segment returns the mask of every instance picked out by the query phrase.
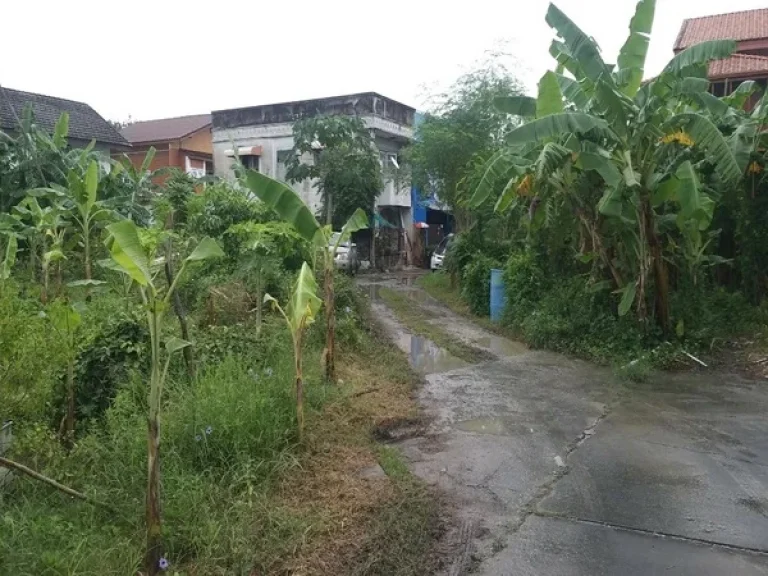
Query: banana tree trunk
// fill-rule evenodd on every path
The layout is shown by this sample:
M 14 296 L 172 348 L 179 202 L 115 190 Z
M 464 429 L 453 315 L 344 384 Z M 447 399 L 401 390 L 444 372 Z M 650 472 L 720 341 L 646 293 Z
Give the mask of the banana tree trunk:
M 333 263 L 326 269 L 324 286 L 325 298 L 324 302 L 327 320 L 326 333 L 326 351 L 325 374 L 327 382 L 335 382 L 336 378 L 335 367 L 335 300 L 333 278 L 334 273 L 333 268 Z
M 295 372 L 296 378 L 295 386 L 296 398 L 297 420 L 300 441 L 303 437 L 304 425 L 303 385 L 301 341 L 294 341 Z
M 668 333 L 670 329 L 669 286 L 669 280 L 667 266 L 662 253 L 662 245 L 655 228 L 654 213 L 649 198 L 644 198 L 643 203 L 643 216 L 646 240 L 649 248 L 653 271 L 655 295 L 655 306 L 657 321 L 664 333 Z
M 190 340 L 186 313 L 178 291 L 174 291 L 172 298 L 172 305 L 179 322 L 182 339 L 188 341 Z M 183 356 L 189 377 L 194 380 L 196 376 L 196 366 L 194 354 L 191 346 L 186 346 L 182 351 Z M 166 251 L 165 274 L 169 288 L 173 285 L 174 275 L 172 256 L 172 247 L 169 240 Z
M 160 474 L 159 445 L 160 441 L 159 420 L 161 378 L 159 336 L 157 315 L 152 311 L 149 318 L 151 329 L 150 333 L 152 350 L 152 368 L 150 384 L 148 426 L 148 460 L 145 519 L 146 525 L 146 548 L 144 560 L 144 568 L 147 576 L 156 576 L 160 569 L 159 564 L 163 554 L 162 529 L 162 521 L 160 503 Z M 155 302 L 150 303 L 154 308 Z
M 262 271 L 260 267 L 257 272 L 256 285 L 256 304 L 255 308 L 256 314 L 256 326 L 257 334 L 260 334 L 262 326 L 262 302 L 263 298 L 262 279 Z
M 67 374 L 67 408 L 65 428 L 65 443 L 70 446 L 74 439 L 75 417 L 75 397 L 74 374 L 74 358 L 70 357 Z

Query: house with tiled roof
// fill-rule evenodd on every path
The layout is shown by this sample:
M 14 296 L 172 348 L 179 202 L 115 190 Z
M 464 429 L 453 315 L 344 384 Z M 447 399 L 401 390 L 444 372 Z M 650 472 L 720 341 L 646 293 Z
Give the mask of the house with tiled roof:
M 764 90 L 768 81 L 768 8 L 736 12 L 688 19 L 684 21 L 674 46 L 674 52 L 678 53 L 696 44 L 706 41 L 731 39 L 737 42 L 736 53 L 728 59 L 712 62 L 709 69 L 709 77 L 712 82 L 711 91 L 718 96 L 730 94 L 745 80 L 755 80 Z
M 132 149 L 128 155 L 134 165 L 141 166 L 149 148 L 154 146 L 156 153 L 150 169 L 154 170 L 162 168 L 177 168 L 195 177 L 213 174 L 212 118 L 210 113 L 129 123 L 121 129 L 121 135 L 132 144 Z
M 63 113 L 67 113 L 69 117 L 68 143 L 73 147 L 84 147 L 92 141 L 96 142 L 96 149 L 108 153 L 129 149 L 130 145 L 115 128 L 89 105 L 85 103 L 56 97 L 0 87 L 0 130 L 8 134 L 16 133 L 25 109 L 31 109 L 35 123 L 42 130 L 52 133 L 57 122 Z

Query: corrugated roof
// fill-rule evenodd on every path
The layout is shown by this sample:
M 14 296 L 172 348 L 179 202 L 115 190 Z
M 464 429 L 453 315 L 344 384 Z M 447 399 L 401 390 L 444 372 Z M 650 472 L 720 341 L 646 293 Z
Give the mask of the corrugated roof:
M 768 38 L 768 8 L 750 10 L 688 19 L 683 22 L 680 32 L 675 43 L 674 49 L 678 51 L 708 40 L 718 40 L 731 39 L 739 41 Z
M 714 61 L 710 63 L 708 77 L 713 80 L 725 78 L 737 78 L 741 76 L 768 75 L 768 57 L 754 55 L 736 54 L 729 58 L 724 60 Z
M 137 122 L 127 125 L 121 131 L 124 138 L 133 144 L 177 140 L 195 132 L 211 124 L 211 114 L 194 115 Z
M 0 129 L 8 131 L 18 129 L 17 117 L 21 118 L 25 107 L 31 106 L 37 125 L 44 130 L 51 132 L 63 112 L 67 112 L 69 116 L 69 136 L 76 139 L 89 140 L 95 139 L 100 142 L 127 146 L 128 143 L 115 128 L 87 104 L 80 102 L 44 95 L 15 90 L 2 87 L 0 91 Z

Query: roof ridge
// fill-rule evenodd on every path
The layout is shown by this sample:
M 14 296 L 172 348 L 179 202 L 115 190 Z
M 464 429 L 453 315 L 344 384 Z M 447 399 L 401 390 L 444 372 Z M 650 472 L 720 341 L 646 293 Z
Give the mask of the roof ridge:
M 768 6 L 763 8 L 756 8 L 734 11 L 725 12 L 696 17 L 688 18 L 684 20 L 684 24 L 690 21 L 701 20 L 712 18 L 716 18 L 724 16 L 737 15 L 742 15 L 751 12 L 768 11 Z
M 45 94 L 32 92 L 10 88 L 3 86 L 3 91 L 13 92 L 19 94 L 37 96 L 49 99 L 78 104 L 84 105 L 92 108 L 89 104 L 83 101 L 64 98 L 57 96 L 52 96 Z
M 193 114 L 178 116 L 160 118 L 145 120 L 138 120 L 130 122 L 128 125 L 138 124 L 171 120 L 184 119 L 197 117 L 212 116 L 210 112 L 207 113 Z

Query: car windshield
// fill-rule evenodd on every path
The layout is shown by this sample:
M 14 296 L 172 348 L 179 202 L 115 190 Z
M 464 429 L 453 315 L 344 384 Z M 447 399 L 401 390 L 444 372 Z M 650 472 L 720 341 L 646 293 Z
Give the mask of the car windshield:
M 450 241 L 452 237 L 451 235 L 447 236 L 440 242 L 435 250 L 435 254 L 439 255 L 443 255 L 445 252 Z
M 342 233 L 338 232 L 334 232 L 330 238 L 329 243 L 329 247 L 334 247 L 338 241 Z M 341 247 L 349 247 L 349 240 L 342 242 L 338 245 Z

